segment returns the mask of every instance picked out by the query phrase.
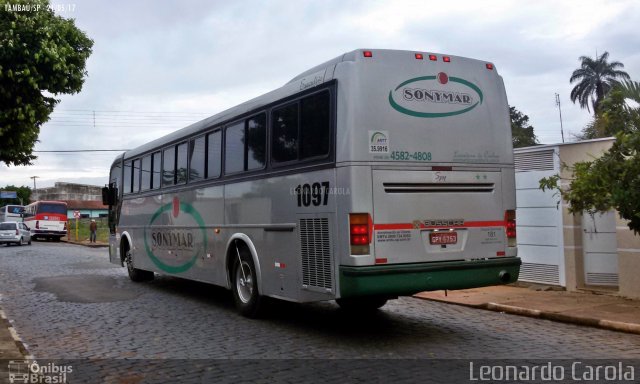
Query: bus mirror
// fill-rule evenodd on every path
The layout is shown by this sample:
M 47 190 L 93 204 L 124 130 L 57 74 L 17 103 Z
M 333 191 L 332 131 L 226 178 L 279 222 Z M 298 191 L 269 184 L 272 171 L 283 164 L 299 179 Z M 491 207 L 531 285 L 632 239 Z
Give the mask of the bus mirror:
M 103 205 L 111 205 L 109 200 L 109 188 L 105 186 L 105 187 L 102 188 L 102 201 Z
M 102 188 L 102 199 L 103 205 L 115 205 L 115 194 L 113 189 L 109 187 L 106 186 Z

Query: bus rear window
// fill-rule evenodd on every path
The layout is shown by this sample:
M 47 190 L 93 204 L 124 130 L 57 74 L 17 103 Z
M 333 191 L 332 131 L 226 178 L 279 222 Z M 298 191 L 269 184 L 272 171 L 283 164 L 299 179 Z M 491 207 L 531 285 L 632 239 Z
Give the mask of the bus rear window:
M 43 213 L 51 213 L 58 214 L 67 215 L 67 208 L 64 204 L 46 203 L 39 203 L 38 206 L 37 212 L 38 214 Z

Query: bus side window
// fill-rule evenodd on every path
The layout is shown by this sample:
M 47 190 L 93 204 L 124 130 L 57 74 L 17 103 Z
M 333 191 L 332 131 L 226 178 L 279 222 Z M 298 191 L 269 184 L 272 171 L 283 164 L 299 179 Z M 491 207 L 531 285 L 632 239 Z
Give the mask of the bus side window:
M 161 180 L 161 164 L 162 166 L 161 157 L 161 152 L 156 152 L 152 154 L 152 164 L 151 187 L 152 189 L 156 189 L 160 188 Z
M 221 145 L 221 130 L 218 130 L 207 135 L 207 149 L 208 153 L 207 158 L 207 178 L 216 178 L 220 177 L 221 173 L 221 156 L 222 152 Z
M 131 161 L 128 161 L 124 163 L 124 171 L 123 188 L 123 192 L 126 194 L 131 193 L 132 189 L 132 165 Z
M 151 155 L 148 155 L 142 158 L 141 167 L 141 191 L 149 190 L 151 187 Z
M 177 157 L 176 158 L 176 184 L 184 184 L 187 182 L 188 168 L 187 164 L 188 162 L 188 156 L 187 143 L 186 142 L 177 145 L 176 150 Z
M 225 174 L 231 174 L 240 172 L 244 170 L 244 121 L 242 121 L 226 128 L 225 141 Z
M 260 114 L 247 120 L 246 133 L 247 169 L 249 170 L 262 169 L 265 165 L 266 139 L 266 114 Z
M 192 182 L 198 181 L 204 179 L 205 175 L 205 164 L 206 166 L 205 157 L 206 154 L 205 149 L 205 138 L 206 137 L 202 136 L 195 139 L 191 140 L 189 148 L 189 181 Z
M 272 111 L 272 147 L 271 154 L 273 162 L 286 162 L 298 159 L 298 104 L 294 103 Z
M 328 91 L 324 91 L 305 98 L 301 100 L 301 117 L 300 132 L 301 136 L 300 155 L 300 160 L 321 156 L 326 156 L 329 152 L 330 130 L 330 95 Z
M 173 146 L 168 148 L 163 151 L 163 163 L 162 182 L 162 186 L 170 186 L 175 184 L 175 147 Z
M 133 192 L 135 193 L 140 191 L 140 159 L 137 159 L 133 161 L 133 182 L 132 184 L 133 188 Z

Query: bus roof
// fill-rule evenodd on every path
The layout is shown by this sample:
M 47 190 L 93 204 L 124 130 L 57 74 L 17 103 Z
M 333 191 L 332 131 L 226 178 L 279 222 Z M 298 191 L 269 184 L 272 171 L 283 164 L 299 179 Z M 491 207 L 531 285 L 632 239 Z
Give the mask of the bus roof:
M 124 153 L 124 158 L 131 158 L 168 145 L 177 143 L 188 137 L 235 120 L 268 105 L 305 89 L 305 79 L 310 77 L 312 86 L 316 86 L 333 79 L 335 66 L 342 62 L 356 62 L 363 59 L 364 52 L 370 52 L 376 60 L 390 61 L 404 59 L 410 55 L 421 54 L 424 60 L 428 60 L 430 56 L 446 57 L 456 61 L 480 61 L 473 59 L 431 52 L 410 51 L 406 50 L 372 49 L 356 49 L 313 67 L 301 73 L 281 87 L 231 108 L 216 114 L 133 149 Z M 489 64 L 493 67 L 493 63 L 485 62 Z M 330 73 L 328 69 L 333 69 Z

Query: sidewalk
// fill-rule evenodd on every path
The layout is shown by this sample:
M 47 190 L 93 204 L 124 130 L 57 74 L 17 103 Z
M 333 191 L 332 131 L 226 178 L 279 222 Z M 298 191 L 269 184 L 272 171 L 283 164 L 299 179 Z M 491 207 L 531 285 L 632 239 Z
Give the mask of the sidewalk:
M 419 298 L 482 309 L 581 325 L 601 328 L 629 333 L 640 334 L 640 300 L 633 300 L 607 294 L 601 294 L 590 292 L 570 292 L 558 290 L 545 290 L 541 288 L 536 289 L 514 286 L 497 286 L 446 292 L 442 291 L 424 292 L 414 295 Z

